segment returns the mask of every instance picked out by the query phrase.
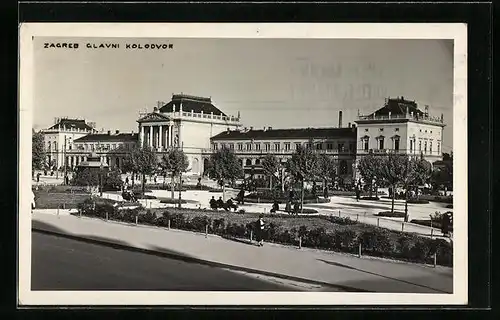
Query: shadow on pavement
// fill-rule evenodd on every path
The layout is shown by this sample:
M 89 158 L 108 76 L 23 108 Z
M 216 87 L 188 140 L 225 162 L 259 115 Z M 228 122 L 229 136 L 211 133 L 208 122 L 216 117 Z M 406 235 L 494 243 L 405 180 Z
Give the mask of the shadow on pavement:
M 244 244 L 254 246 L 258 246 L 257 243 L 250 242 L 250 240 L 244 239 L 240 239 L 226 236 L 222 236 L 220 237 L 226 240 L 227 240 Z
M 364 270 L 358 268 L 343 264 L 335 262 L 325 260 L 321 259 L 316 259 L 330 265 L 332 265 L 338 267 L 345 268 L 351 270 L 357 271 L 368 274 L 377 276 L 386 279 L 399 282 L 408 284 L 420 287 L 434 291 L 442 293 L 451 293 L 446 291 L 445 291 L 427 286 L 412 282 L 386 276 L 376 273 Z
M 360 203 L 337 203 L 340 205 L 354 207 L 361 208 L 376 209 L 387 210 L 388 208 L 389 207 L 377 205 L 373 205 Z M 395 206 L 396 208 L 396 205 Z

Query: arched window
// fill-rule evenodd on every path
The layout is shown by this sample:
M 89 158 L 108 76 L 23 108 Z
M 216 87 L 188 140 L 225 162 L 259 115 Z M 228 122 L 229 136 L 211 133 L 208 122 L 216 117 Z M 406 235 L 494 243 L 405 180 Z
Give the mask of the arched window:
M 256 159 L 255 162 L 256 165 L 260 165 L 260 159 Z
M 381 135 L 377 137 L 378 147 L 379 150 L 383 150 L 384 148 L 384 143 L 385 137 Z
M 367 152 L 369 149 L 369 136 L 365 135 L 365 136 L 361 138 L 361 139 L 363 146 L 363 150 Z
M 392 137 L 393 143 L 393 150 L 398 151 L 399 151 L 400 147 L 400 136 L 398 135 L 396 135 Z
M 252 163 L 251 159 L 247 159 L 245 163 L 246 166 L 250 166 Z

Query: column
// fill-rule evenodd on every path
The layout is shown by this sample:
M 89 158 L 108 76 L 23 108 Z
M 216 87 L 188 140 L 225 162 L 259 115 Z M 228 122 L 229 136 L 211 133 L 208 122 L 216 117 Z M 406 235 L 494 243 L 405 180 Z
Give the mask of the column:
M 151 147 L 152 149 L 153 145 L 153 126 L 151 126 L 153 125 L 149 126 L 149 147 Z
M 145 130 L 143 125 L 141 123 L 141 127 L 140 142 L 140 147 L 144 147 L 145 143 L 144 144 L 145 134 Z
M 163 149 L 163 144 L 162 133 L 163 127 L 161 124 L 159 127 L 159 148 L 162 149 Z
M 173 127 L 171 124 L 169 127 L 169 146 L 172 147 L 173 143 Z

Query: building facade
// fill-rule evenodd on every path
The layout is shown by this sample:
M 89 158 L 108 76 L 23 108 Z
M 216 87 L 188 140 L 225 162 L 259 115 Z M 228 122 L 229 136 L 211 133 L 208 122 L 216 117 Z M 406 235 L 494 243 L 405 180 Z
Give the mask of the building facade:
M 391 152 L 395 152 L 416 157 L 422 157 L 431 163 L 431 164 L 442 159 L 442 145 L 443 129 L 445 126 L 443 116 L 439 117 L 434 117 L 429 114 L 428 105 L 423 111 L 418 108 L 418 104 L 414 101 L 406 100 L 402 97 L 386 99 L 384 106 L 369 115 L 359 115 L 356 122 L 357 126 L 357 158 L 370 153 L 383 155 Z
M 60 168 L 64 166 L 65 153 L 74 150 L 74 141 L 89 134 L 98 132 L 93 127 L 93 123 L 88 123 L 84 120 L 78 119 L 60 118 L 56 118 L 54 125 L 49 128 L 42 131 L 44 137 L 44 141 L 46 156 L 46 164 L 52 168 Z
M 347 127 L 342 127 L 341 122 L 339 128 L 314 128 L 292 129 L 274 129 L 270 127 L 260 130 L 256 130 L 252 128 L 248 129 L 229 131 L 223 132 L 211 138 L 211 149 L 205 151 L 204 161 L 207 162 L 209 154 L 221 148 L 227 148 L 233 150 L 238 157 L 245 171 L 248 172 L 250 168 L 256 168 L 258 170 L 262 160 L 266 155 L 271 154 L 276 156 L 280 162 L 285 163 L 299 147 L 312 148 L 321 153 L 332 156 L 338 160 L 337 174 L 344 179 L 352 177 L 352 170 L 356 155 L 356 130 L 355 126 Z
M 126 156 L 127 150 L 131 150 L 138 145 L 138 133 L 121 133 L 117 130 L 113 134 L 110 130 L 106 133 L 97 133 L 89 134 L 74 141 L 74 149 L 66 151 L 65 160 L 69 167 L 73 168 L 83 162 L 88 160 L 89 155 L 93 154 L 95 159 L 96 158 L 100 159 L 101 163 L 105 164 L 111 168 L 122 168 L 124 160 Z
M 234 130 L 240 127 L 240 121 L 239 117 L 229 116 L 224 113 L 213 105 L 211 98 L 201 97 L 182 94 L 174 94 L 170 102 L 166 103 L 160 102 L 158 104 L 151 113 L 142 114 L 138 120 L 139 136 L 139 145 L 153 148 L 160 158 L 169 150 L 173 148 L 181 148 L 188 158 L 189 164 L 186 174 L 201 175 L 204 170 L 202 159 L 203 150 L 210 149 L 210 137 L 229 130 Z

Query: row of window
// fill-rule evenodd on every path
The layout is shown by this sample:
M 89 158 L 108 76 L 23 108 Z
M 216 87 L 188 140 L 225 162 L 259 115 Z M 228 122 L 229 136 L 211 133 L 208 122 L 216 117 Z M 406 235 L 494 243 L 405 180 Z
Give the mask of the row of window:
M 425 140 L 423 145 L 424 149 L 422 151 L 422 141 L 419 141 L 418 148 L 418 152 L 423 151 L 425 155 L 429 151 L 430 154 L 434 153 L 433 152 L 433 144 L 431 140 L 428 144 Z M 378 137 L 377 139 L 377 143 L 378 149 L 383 150 L 385 147 L 385 141 L 384 137 Z M 399 151 L 400 149 L 400 141 L 399 137 L 397 137 L 393 139 L 393 150 Z M 365 138 L 363 141 L 364 145 L 364 151 L 368 151 L 369 149 L 369 138 Z M 410 140 L 410 153 L 414 151 L 414 146 L 415 142 L 414 140 Z M 439 155 L 440 151 L 440 142 L 437 142 L 437 147 L 436 151 Z
M 91 151 L 98 150 L 113 150 L 117 149 L 120 145 L 124 145 L 126 150 L 131 148 L 131 144 L 127 143 L 101 144 L 96 143 L 94 144 L 75 144 L 76 151 L 77 150 L 87 150 Z M 48 151 L 56 151 L 57 149 L 57 142 L 53 141 L 55 142 L 48 142 Z M 73 148 L 72 144 L 68 143 L 68 150 L 72 150 Z
M 395 133 L 396 132 L 399 132 L 399 128 L 394 128 Z M 379 128 L 379 131 L 382 132 L 384 131 L 384 128 Z M 369 129 L 367 128 L 365 128 L 365 132 L 369 132 Z
M 261 143 L 237 143 L 236 147 L 238 151 L 260 151 L 262 150 L 267 152 L 272 151 L 281 151 L 281 143 L 265 143 L 261 150 Z M 314 145 L 317 150 L 334 150 L 334 143 L 318 143 Z M 355 151 L 355 143 L 350 143 L 348 150 L 344 143 L 337 143 L 337 150 L 344 152 L 348 151 L 353 152 Z M 220 147 L 223 148 L 225 147 L 233 150 L 236 148 L 234 143 L 223 144 L 225 143 L 212 143 L 212 149 L 216 150 Z M 284 143 L 284 151 L 290 151 L 291 149 L 292 143 Z M 295 151 L 303 145 L 302 143 L 295 143 Z M 304 144 L 308 148 L 311 148 L 313 146 L 309 143 Z

